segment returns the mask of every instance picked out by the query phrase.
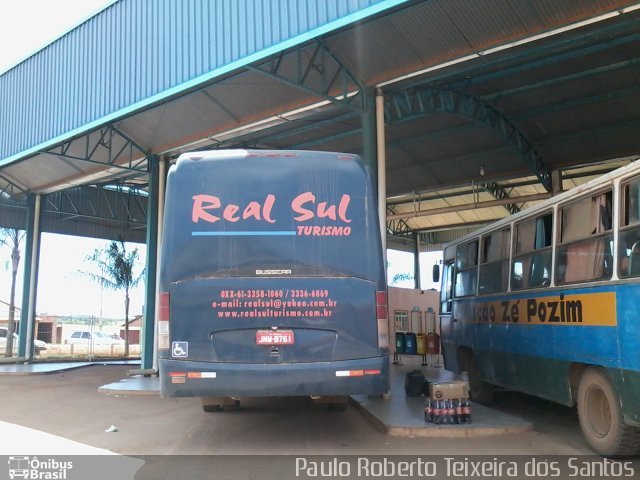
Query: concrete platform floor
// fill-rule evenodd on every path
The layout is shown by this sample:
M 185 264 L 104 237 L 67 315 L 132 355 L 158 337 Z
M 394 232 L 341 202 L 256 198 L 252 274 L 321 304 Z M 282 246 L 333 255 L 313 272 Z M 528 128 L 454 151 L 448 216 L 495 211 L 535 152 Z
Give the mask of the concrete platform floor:
M 424 421 L 424 397 L 406 397 L 404 390 L 404 381 L 406 373 L 419 368 L 430 382 L 441 382 L 454 380 L 454 374 L 441 367 L 422 366 L 420 357 L 402 356 L 402 365 L 392 365 L 390 377 L 391 389 L 389 398 L 360 396 L 352 396 L 353 402 L 372 423 L 381 430 L 391 436 L 410 437 L 457 438 L 471 438 L 527 432 L 533 430 L 533 424 L 525 420 L 489 407 L 473 403 L 471 409 L 472 423 L 459 425 L 438 425 Z
M 421 357 L 402 356 L 402 365 L 392 365 L 390 378 L 391 390 L 389 398 L 360 396 L 352 396 L 352 404 L 375 426 L 388 435 L 402 437 L 468 438 L 519 433 L 533 430 L 532 423 L 495 409 L 472 403 L 472 423 L 460 425 L 436 425 L 424 421 L 424 397 L 406 397 L 404 390 L 404 380 L 406 372 L 415 369 L 421 369 L 429 381 L 447 381 L 455 379 L 453 373 L 439 367 L 421 366 Z M 133 376 L 98 388 L 99 392 L 114 395 L 142 395 L 159 396 L 159 377 Z
M 0 364 L 0 376 L 13 375 L 27 375 L 50 374 L 62 372 L 94 365 L 130 365 L 133 367 L 141 364 L 139 360 L 114 360 L 110 361 L 105 361 L 91 362 L 87 361 L 65 362 L 44 362 L 29 364 Z
M 159 377 L 155 376 L 149 376 L 135 375 L 110 384 L 103 385 L 98 388 L 98 392 L 113 395 L 131 395 L 154 396 L 160 396 L 160 392 Z

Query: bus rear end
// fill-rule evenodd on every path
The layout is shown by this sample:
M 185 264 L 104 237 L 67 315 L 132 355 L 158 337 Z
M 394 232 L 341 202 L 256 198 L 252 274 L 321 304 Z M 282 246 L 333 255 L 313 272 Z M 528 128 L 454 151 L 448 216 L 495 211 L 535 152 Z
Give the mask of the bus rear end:
M 325 396 L 384 393 L 388 391 L 388 330 L 386 296 L 377 214 L 368 173 L 358 156 L 332 153 L 234 150 L 185 154 L 168 172 L 164 235 L 162 248 L 159 311 L 161 392 L 165 396 L 225 397 L 302 395 Z

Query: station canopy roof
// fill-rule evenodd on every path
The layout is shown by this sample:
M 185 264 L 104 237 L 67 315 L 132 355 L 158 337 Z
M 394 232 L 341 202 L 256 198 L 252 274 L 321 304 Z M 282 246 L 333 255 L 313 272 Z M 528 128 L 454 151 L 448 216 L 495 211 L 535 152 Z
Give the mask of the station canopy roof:
M 119 183 L 143 190 L 147 182 L 147 154 L 160 155 L 173 159 L 186 150 L 223 148 L 311 149 L 361 153 L 363 148 L 363 108 L 378 88 L 384 94 L 389 230 L 393 235 L 467 227 L 501 218 L 550 196 L 553 171 L 561 171 L 563 188 L 567 189 L 638 158 L 640 143 L 640 4 L 621 0 L 473 0 L 410 1 L 258 61 L 250 63 L 173 96 L 7 164 L 0 169 L 0 190 L 48 193 L 78 185 Z

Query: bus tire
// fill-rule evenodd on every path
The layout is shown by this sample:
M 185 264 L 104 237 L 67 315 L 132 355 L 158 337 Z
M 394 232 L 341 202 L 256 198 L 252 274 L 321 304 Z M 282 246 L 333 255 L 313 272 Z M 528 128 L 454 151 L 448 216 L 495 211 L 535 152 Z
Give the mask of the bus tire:
M 481 380 L 477 367 L 473 353 L 469 352 L 467 354 L 465 363 L 469 379 L 469 387 L 470 397 L 473 401 L 483 405 L 492 405 L 495 400 L 495 388 L 490 384 Z
M 640 446 L 640 429 L 625 424 L 622 413 L 621 403 L 610 380 L 602 369 L 591 367 L 584 371 L 580 379 L 577 396 L 577 407 L 580 426 L 584 436 L 592 449 L 597 453 L 604 456 L 626 456 L 636 454 Z

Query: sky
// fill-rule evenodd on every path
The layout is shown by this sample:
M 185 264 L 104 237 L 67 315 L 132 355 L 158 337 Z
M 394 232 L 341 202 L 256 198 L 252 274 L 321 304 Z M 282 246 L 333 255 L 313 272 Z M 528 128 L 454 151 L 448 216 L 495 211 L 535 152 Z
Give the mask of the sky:
M 0 73 L 4 72 L 53 41 L 107 5 L 111 4 L 114 0 L 2 0 L 0 4 Z
M 104 248 L 108 241 L 43 233 L 42 238 L 36 309 L 38 314 L 73 315 L 92 315 L 98 318 L 124 318 L 124 297 L 121 292 L 105 291 L 81 275 L 79 271 L 87 271 L 90 267 L 86 259 L 94 250 Z M 106 6 L 112 4 L 114 0 L 5 0 L 0 2 L 0 73 L 3 73 L 73 28 Z M 390 280 L 397 273 L 413 274 L 413 257 L 411 253 L 390 251 L 388 257 L 388 271 Z M 9 250 L 0 247 L 0 300 L 9 301 L 10 282 Z M 430 282 L 432 264 L 438 261 L 437 255 L 421 254 L 423 289 L 437 287 Z M 132 292 L 130 312 L 134 314 L 142 313 L 144 298 L 144 288 L 142 284 Z M 23 258 L 17 285 L 16 303 L 19 307 L 21 302 Z M 144 261 L 146 249 L 144 245 L 131 245 L 130 248 L 139 248 L 140 258 Z M 413 280 L 396 282 L 395 286 L 413 287 Z M 0 316 L 3 309 L 0 305 Z

